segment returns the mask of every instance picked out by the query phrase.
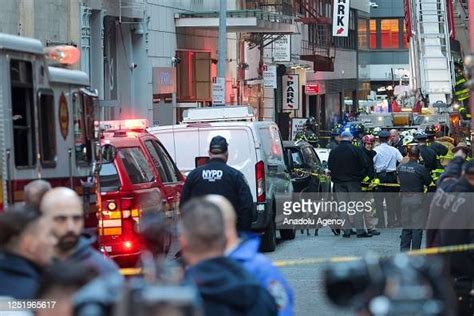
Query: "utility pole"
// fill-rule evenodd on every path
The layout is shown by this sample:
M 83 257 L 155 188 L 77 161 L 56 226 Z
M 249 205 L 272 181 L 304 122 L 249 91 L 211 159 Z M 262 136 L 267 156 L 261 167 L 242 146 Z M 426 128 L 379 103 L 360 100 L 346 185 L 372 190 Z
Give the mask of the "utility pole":
M 226 88 L 225 80 L 226 70 L 227 45 L 226 36 L 226 26 L 227 4 L 227 0 L 220 0 L 219 22 L 218 45 L 218 50 L 219 54 L 218 59 L 218 74 L 216 84 L 218 90 L 222 89 L 220 93 L 223 94 L 224 102 L 223 102 L 225 106 Z M 213 103 L 213 105 L 219 105 Z

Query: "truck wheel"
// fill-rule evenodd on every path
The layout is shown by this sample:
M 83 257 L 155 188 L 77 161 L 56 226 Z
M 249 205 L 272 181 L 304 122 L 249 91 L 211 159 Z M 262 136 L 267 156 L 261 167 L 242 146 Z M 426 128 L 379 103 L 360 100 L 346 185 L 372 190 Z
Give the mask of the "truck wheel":
M 263 252 L 272 252 L 275 250 L 276 246 L 276 234 L 275 223 L 273 219 L 266 229 L 261 241 L 260 250 Z
M 291 240 L 295 239 L 296 234 L 294 229 L 281 229 L 280 232 L 281 238 L 284 240 Z

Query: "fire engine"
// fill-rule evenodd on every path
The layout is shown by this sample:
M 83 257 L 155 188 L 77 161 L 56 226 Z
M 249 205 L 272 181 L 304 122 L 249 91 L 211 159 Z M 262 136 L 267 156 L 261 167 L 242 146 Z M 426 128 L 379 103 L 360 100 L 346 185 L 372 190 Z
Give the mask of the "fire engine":
M 91 176 L 95 158 L 97 134 L 94 125 L 94 106 L 97 94 L 89 89 L 89 78 L 85 72 L 66 68 L 79 61 L 80 54 L 77 48 L 68 46 L 44 47 L 39 40 L 0 33 L 0 118 L 0 210 L 22 200 L 24 186 L 29 182 L 36 179 L 45 179 L 55 186 L 64 186 L 71 187 L 83 196 L 86 201 L 85 206 L 89 205 L 88 198 L 94 196 L 86 191 L 85 181 Z

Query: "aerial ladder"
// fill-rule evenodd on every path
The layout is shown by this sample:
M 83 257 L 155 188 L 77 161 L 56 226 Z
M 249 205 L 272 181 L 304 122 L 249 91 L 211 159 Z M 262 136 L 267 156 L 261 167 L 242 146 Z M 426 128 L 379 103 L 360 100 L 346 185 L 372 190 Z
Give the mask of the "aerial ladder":
M 412 33 L 410 45 L 410 64 L 413 76 L 413 88 L 423 94 L 428 101 L 430 107 L 451 104 L 453 98 L 454 74 L 454 65 L 452 60 L 450 42 L 450 32 L 448 24 L 448 14 L 446 1 L 452 0 L 408 0 L 410 7 L 410 13 Z

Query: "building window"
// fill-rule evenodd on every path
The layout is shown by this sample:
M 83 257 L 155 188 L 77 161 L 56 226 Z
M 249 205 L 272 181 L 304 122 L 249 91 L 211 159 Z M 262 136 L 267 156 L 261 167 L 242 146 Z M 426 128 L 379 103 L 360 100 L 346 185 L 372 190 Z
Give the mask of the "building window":
M 369 47 L 369 41 L 368 37 L 369 31 L 369 21 L 366 19 L 358 19 L 358 48 L 362 50 L 367 50 Z
M 53 91 L 40 91 L 38 96 L 39 104 L 38 110 L 39 114 L 39 133 L 40 149 L 41 165 L 46 168 L 52 168 L 56 166 L 56 142 L 55 123 L 54 98 Z
M 73 95 L 73 112 L 74 128 L 75 150 L 76 165 L 88 165 L 92 163 L 94 132 L 94 113 L 92 97 L 76 91 Z
M 381 49 L 395 49 L 400 47 L 400 38 L 399 19 L 383 19 L 380 24 L 381 30 Z
M 11 60 L 10 65 L 11 91 L 13 129 L 14 151 L 15 166 L 22 168 L 32 168 L 36 163 L 36 145 L 34 132 L 35 130 L 33 88 L 33 76 L 32 63 L 28 61 L 15 60 Z
M 370 48 L 373 49 L 391 50 L 406 49 L 408 48 L 408 42 L 406 36 L 406 30 L 404 27 L 404 22 L 402 18 L 395 18 L 391 19 L 370 19 Z
M 203 101 L 211 99 L 211 56 L 209 52 L 177 51 L 176 55 L 180 58 L 180 62 L 177 66 L 177 98 L 181 101 Z
M 372 49 L 376 49 L 377 47 L 377 20 L 371 19 L 370 22 L 370 48 Z

